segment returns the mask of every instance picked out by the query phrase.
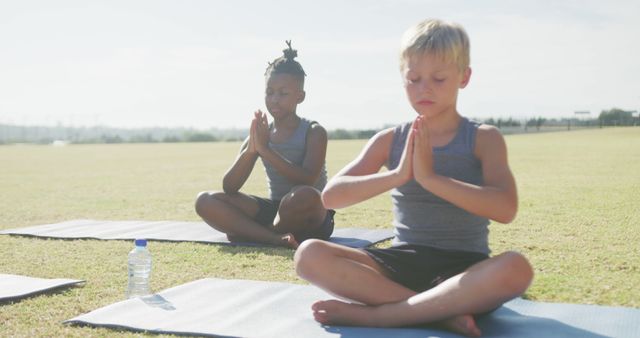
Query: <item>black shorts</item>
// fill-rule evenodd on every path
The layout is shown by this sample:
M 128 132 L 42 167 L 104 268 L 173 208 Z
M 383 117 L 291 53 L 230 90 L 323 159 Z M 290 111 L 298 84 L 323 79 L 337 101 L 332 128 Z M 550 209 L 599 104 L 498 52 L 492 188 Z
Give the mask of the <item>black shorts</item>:
M 392 280 L 416 292 L 423 292 L 464 271 L 473 265 L 488 258 L 488 255 L 481 253 L 440 249 L 428 246 L 412 245 L 399 245 L 387 249 L 371 248 L 364 248 L 365 252 L 384 268 Z
M 334 219 L 335 211 L 331 209 L 328 209 L 324 220 L 320 227 L 312 230 L 299 232 L 293 234 L 296 240 L 300 243 L 307 239 L 313 238 L 325 240 L 329 239 L 334 229 Z M 273 222 L 278 212 L 280 201 L 278 200 L 274 200 L 252 195 L 250 196 L 256 199 L 259 205 L 259 209 L 255 217 L 256 222 L 266 227 L 273 226 Z
M 274 200 L 257 196 L 251 195 L 258 203 L 259 209 L 254 219 L 258 223 L 264 226 L 272 226 L 275 218 L 277 214 L 279 208 L 280 202 L 279 200 Z

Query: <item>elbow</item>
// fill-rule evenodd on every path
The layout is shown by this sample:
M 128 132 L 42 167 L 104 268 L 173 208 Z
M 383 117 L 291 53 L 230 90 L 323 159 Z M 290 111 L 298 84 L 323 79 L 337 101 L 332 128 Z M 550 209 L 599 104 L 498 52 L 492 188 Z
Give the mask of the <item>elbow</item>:
M 335 197 L 335 193 L 330 190 L 325 189 L 321 194 L 321 198 L 323 206 L 328 209 L 338 209 L 342 207 L 342 206 L 338 204 Z
M 499 215 L 495 218 L 493 219 L 496 221 L 504 224 L 508 224 L 515 220 L 517 213 L 517 209 L 518 209 L 516 204 L 511 204 L 513 205 L 506 206 Z
M 230 194 L 237 193 L 238 191 L 238 187 L 237 189 L 236 185 L 230 183 L 225 179 L 223 179 L 223 181 L 222 188 L 225 193 Z
M 224 192 L 228 194 L 232 190 L 229 184 L 223 180 L 222 188 Z
M 328 209 L 335 209 L 331 202 L 330 193 L 325 190 L 321 193 L 321 200 L 324 207 Z

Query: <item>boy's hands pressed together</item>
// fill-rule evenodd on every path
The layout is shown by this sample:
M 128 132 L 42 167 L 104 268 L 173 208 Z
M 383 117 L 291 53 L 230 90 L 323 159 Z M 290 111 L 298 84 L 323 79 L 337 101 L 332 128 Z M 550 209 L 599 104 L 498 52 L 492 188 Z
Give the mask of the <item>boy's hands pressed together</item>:
M 413 126 L 413 130 L 415 134 L 414 138 L 413 163 L 413 173 L 416 180 L 422 180 L 430 178 L 435 174 L 433 166 L 433 152 L 429 137 L 429 133 L 426 119 L 419 115 L 414 122 Z
M 410 180 L 414 177 L 414 153 L 415 131 L 416 122 L 414 121 L 412 128 L 409 132 L 405 146 L 402 155 L 396 168 L 396 171 L 400 180 L 398 186 L 404 184 Z

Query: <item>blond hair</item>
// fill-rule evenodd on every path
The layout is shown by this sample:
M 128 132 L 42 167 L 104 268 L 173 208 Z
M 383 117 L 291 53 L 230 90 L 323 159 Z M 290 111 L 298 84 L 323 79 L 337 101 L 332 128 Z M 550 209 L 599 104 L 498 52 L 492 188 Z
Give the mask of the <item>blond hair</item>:
M 421 55 L 426 53 L 434 55 L 447 62 L 456 64 L 460 71 L 464 71 L 470 65 L 470 50 L 469 39 L 466 32 L 463 27 L 458 24 L 450 23 L 435 19 L 427 19 L 408 29 L 403 35 L 401 44 L 400 59 L 400 69 L 404 70 L 409 59 L 416 55 Z

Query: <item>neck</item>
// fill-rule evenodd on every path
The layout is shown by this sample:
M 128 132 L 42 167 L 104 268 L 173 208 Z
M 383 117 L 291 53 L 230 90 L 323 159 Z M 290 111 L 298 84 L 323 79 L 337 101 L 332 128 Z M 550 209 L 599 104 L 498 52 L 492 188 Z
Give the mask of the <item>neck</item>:
M 435 134 L 444 134 L 453 131 L 457 130 L 459 124 L 462 117 L 460 115 L 455 108 L 452 111 L 444 113 L 444 112 L 430 118 L 427 118 L 427 122 L 428 128 L 430 133 Z
M 275 129 L 282 128 L 296 128 L 300 120 L 300 118 L 294 111 L 293 113 L 275 120 L 273 121 Z

